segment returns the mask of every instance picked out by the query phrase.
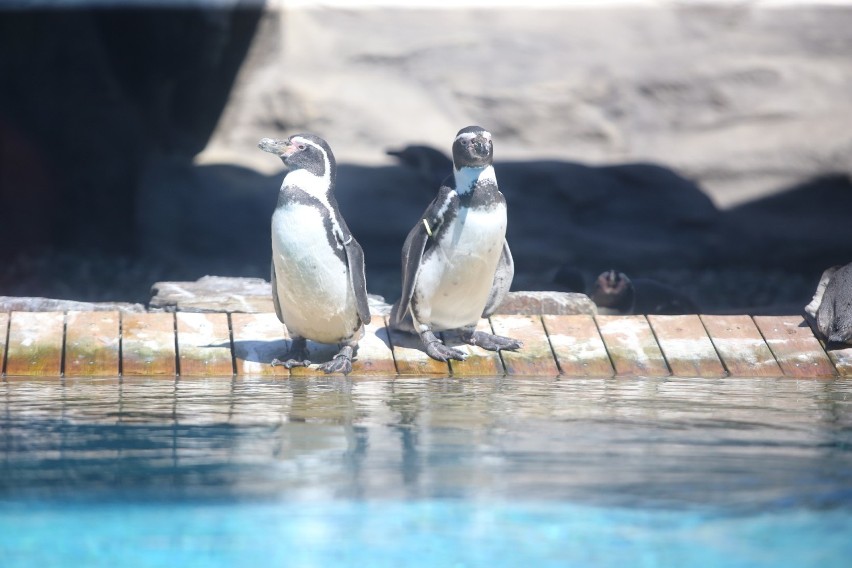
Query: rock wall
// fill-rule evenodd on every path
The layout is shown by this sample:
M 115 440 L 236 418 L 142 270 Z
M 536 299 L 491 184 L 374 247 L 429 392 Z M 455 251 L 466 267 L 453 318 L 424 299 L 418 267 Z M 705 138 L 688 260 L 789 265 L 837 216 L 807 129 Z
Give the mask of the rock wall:
M 479 122 L 494 132 L 498 160 L 551 158 L 599 164 L 648 161 L 666 165 L 699 183 L 717 205 L 725 208 L 825 174 L 852 172 L 852 56 L 852 6 L 849 2 L 775 1 L 657 1 L 619 3 L 562 2 L 563 8 L 419 9 L 356 8 L 324 7 L 282 7 L 278 1 L 267 10 L 216 131 L 198 161 L 239 163 L 270 172 L 270 163 L 253 150 L 258 137 L 308 130 L 327 136 L 341 161 L 378 165 L 387 159 L 384 149 L 417 142 L 445 149 L 458 127 Z
M 692 294 L 703 309 L 727 310 L 769 305 L 790 314 L 808 302 L 823 268 L 852 261 L 852 186 L 849 179 L 852 156 L 852 0 L 625 0 L 589 1 L 431 0 L 429 9 L 370 8 L 392 0 L 267 0 L 132 0 L 133 9 L 107 1 L 67 0 L 68 10 L 0 10 L 0 280 L 1 295 L 147 301 L 152 281 L 193 280 L 207 274 L 269 278 L 269 221 L 282 175 L 281 161 L 256 149 L 258 138 L 313 130 L 329 139 L 339 160 L 338 199 L 350 227 L 365 249 L 369 290 L 392 301 L 399 293 L 399 251 L 406 234 L 428 203 L 447 167 L 445 153 L 458 127 L 477 122 L 495 132 L 498 180 L 510 206 L 508 237 L 516 262 L 515 290 L 581 290 L 605 268 L 656 279 Z M 425 168 L 407 167 L 384 152 L 422 143 L 433 158 Z M 13 5 L 58 5 L 50 0 L 13 0 Z

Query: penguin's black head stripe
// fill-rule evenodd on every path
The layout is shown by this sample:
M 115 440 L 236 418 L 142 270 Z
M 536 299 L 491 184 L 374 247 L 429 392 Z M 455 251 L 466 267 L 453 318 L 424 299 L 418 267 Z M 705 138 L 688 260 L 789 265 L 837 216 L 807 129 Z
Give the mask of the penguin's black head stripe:
M 456 137 L 458 137 L 463 134 L 479 134 L 486 133 L 490 138 L 490 133 L 485 129 L 480 126 L 472 125 L 463 128 L 457 132 Z
M 308 134 L 298 134 L 290 137 L 287 142 L 287 150 L 280 156 L 285 164 L 291 171 L 301 169 L 305 170 L 318 177 L 325 177 L 329 171 L 333 172 L 335 164 L 334 158 L 330 148 L 324 140 L 314 135 Z

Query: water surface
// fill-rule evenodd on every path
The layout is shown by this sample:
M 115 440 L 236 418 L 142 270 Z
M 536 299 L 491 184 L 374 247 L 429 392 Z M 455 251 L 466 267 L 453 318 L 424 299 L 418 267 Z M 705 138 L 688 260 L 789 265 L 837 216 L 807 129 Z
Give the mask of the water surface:
M 0 383 L 0 552 L 4 566 L 250 566 L 265 565 L 452 566 L 626 566 L 847 566 L 852 548 L 852 381 L 800 381 L 781 379 L 336 379 L 162 379 L 8 380 Z

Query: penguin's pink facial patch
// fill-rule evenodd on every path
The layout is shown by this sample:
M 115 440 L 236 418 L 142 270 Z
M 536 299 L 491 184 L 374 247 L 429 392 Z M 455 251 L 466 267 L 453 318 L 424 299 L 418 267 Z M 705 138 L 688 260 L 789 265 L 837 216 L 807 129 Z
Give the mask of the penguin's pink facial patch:
M 294 136 L 289 139 L 286 154 L 288 156 L 299 151 L 305 150 L 310 142 L 298 136 Z

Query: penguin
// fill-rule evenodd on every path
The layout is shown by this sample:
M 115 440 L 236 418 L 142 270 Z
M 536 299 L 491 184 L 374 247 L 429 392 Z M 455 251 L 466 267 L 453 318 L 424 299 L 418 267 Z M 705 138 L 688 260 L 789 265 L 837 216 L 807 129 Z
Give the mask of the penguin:
M 675 289 L 650 279 L 636 279 L 632 281 L 624 273 L 610 270 L 599 275 L 589 296 L 597 306 L 599 313 L 616 315 L 643 314 L 694 314 L 700 311 L 691 298 Z
M 271 279 L 273 302 L 278 319 L 286 326 L 292 337 L 292 346 L 282 360 L 274 359 L 270 364 L 288 367 L 309 365 L 306 340 L 341 345 L 339 353 L 330 361 L 319 366 L 326 373 L 340 372 L 347 374 L 351 371 L 358 340 L 363 336 L 363 327 L 371 320 L 366 289 L 364 254 L 359 243 L 355 240 L 339 211 L 335 197 L 336 163 L 331 149 L 326 141 L 312 134 L 296 134 L 284 140 L 264 138 L 258 144 L 259 149 L 278 155 L 289 170 L 282 183 L 271 223 L 272 256 Z
M 444 345 L 434 332 L 458 329 L 463 342 L 495 351 L 520 349 L 521 341 L 474 330 L 480 317 L 489 317 L 501 303 L 509 289 L 514 275 L 514 263 L 506 239 L 507 213 L 506 202 L 498 187 L 493 165 L 493 144 L 491 134 L 480 126 L 467 126 L 458 132 L 452 145 L 453 175 L 447 178 L 435 198 L 406 238 L 402 251 L 402 296 L 391 309 L 390 327 L 418 334 L 428 355 L 440 361 L 465 360 L 466 354 L 460 350 Z
M 824 271 L 822 275 L 813 299 L 805 308 L 806 314 L 812 318 L 820 335 L 830 343 L 841 343 L 852 344 L 852 263 L 845 266 L 834 266 Z

